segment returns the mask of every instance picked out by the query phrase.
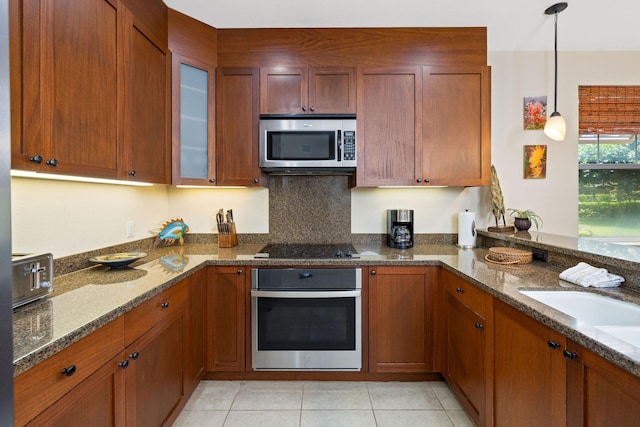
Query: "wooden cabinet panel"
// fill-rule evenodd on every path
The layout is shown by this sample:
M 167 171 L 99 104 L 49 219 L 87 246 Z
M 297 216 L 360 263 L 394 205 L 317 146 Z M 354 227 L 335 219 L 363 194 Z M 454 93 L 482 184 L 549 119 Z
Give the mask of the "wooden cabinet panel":
M 260 114 L 302 114 L 308 112 L 308 71 L 306 67 L 291 67 L 283 68 L 260 68 Z
M 217 149 L 216 153 L 217 185 L 256 186 L 263 185 L 267 182 L 259 167 L 259 113 L 258 100 L 259 70 L 255 68 L 234 69 L 224 68 L 217 71 L 216 130 L 217 134 L 216 139 Z
M 482 319 L 486 316 L 487 294 L 477 287 L 455 275 L 447 271 L 443 273 L 445 283 L 444 284 L 447 291 L 456 299 L 479 315 Z
M 184 328 L 185 314 L 184 310 L 179 310 L 166 318 L 125 349 L 129 361 L 129 365 L 126 370 L 126 425 L 145 426 L 160 426 L 168 419 L 177 408 L 184 395 L 183 376 L 183 364 Z
M 562 353 L 565 346 L 565 337 L 552 330 L 501 301 L 495 300 L 493 304 L 494 308 L 494 359 L 493 363 L 494 385 L 494 426 L 564 426 L 566 422 L 566 371 L 565 360 Z
M 19 114 L 14 123 L 15 135 L 12 142 L 12 167 L 54 173 L 116 178 L 118 171 L 118 138 L 117 133 L 119 88 L 118 77 L 123 63 L 119 53 L 118 36 L 124 10 L 119 3 L 106 0 L 67 1 L 63 2 L 48 0 L 25 0 L 22 4 L 22 16 L 16 16 L 16 21 L 22 20 L 21 40 L 13 40 L 15 50 L 23 52 L 15 58 L 23 63 L 12 67 L 12 101 Z
M 212 371 L 244 371 L 245 367 L 246 299 L 246 293 L 245 282 L 247 275 L 243 267 L 213 267 L 208 270 L 207 291 L 207 370 Z
M 157 45 L 146 35 L 143 27 L 137 23 L 134 17 L 129 14 L 125 26 L 126 53 L 127 63 L 125 82 L 125 106 L 122 113 L 123 127 L 123 169 L 121 179 L 159 183 L 170 183 L 170 147 L 168 135 L 170 111 L 170 62 L 165 48 Z
M 424 80 L 424 98 L 423 135 L 424 139 L 423 158 L 424 184 L 435 185 L 464 186 L 489 185 L 490 178 L 490 68 L 481 66 L 467 66 L 465 67 L 449 67 L 440 69 L 426 67 L 423 72 Z
M 432 320 L 429 316 L 430 309 L 433 305 L 432 300 L 434 270 L 423 267 L 371 267 L 369 278 L 369 371 L 374 372 L 429 372 L 432 368 Z
M 355 68 L 347 67 L 337 68 L 321 67 L 323 68 L 311 67 L 309 70 L 309 83 L 308 96 L 309 112 L 319 114 L 356 114 L 356 72 Z
M 485 364 L 486 358 L 485 345 L 486 341 L 485 334 L 485 323 L 484 319 L 462 304 L 453 296 L 448 294 L 446 300 L 446 318 L 447 326 L 446 339 L 447 369 L 444 376 L 453 388 L 462 395 L 463 406 L 467 406 L 473 415 L 476 423 L 484 426 L 485 406 Z
M 188 297 L 188 284 L 181 282 L 146 301 L 123 316 L 124 320 L 125 334 L 125 345 L 128 345 L 154 326 L 159 322 L 174 313 L 182 310 L 185 303 Z
M 574 358 L 567 362 L 567 426 L 634 426 L 638 424 L 638 414 L 640 410 L 640 378 L 616 366 L 589 350 L 568 339 L 567 351 L 575 354 Z
M 358 161 L 356 176 L 358 186 L 398 185 L 416 185 L 416 180 L 422 178 L 422 70 L 418 68 L 392 69 L 369 69 L 365 68 L 358 71 L 357 104 L 357 123 L 358 135 L 357 139 Z
M 79 427 L 85 426 L 108 427 L 121 426 L 125 424 L 125 418 L 124 370 L 119 364 L 126 358 L 122 351 L 118 356 L 108 362 L 63 397 L 33 420 L 26 426 L 42 426 Z
M 190 395 L 196 387 L 204 375 L 205 371 L 206 359 L 205 328 L 206 322 L 205 311 L 207 284 L 207 269 L 201 269 L 186 280 L 189 287 L 189 303 L 186 320 L 185 347 L 185 394 Z
M 120 317 L 49 358 L 15 378 L 14 383 L 14 416 L 16 425 L 23 425 L 81 383 L 98 369 L 124 349 L 123 338 L 123 319 Z

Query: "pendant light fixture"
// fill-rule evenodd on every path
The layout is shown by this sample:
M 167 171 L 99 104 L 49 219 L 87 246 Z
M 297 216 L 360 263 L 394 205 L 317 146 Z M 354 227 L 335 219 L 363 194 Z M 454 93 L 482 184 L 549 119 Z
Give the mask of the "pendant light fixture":
M 554 26 L 555 30 L 554 45 L 554 60 L 555 64 L 554 79 L 554 108 L 553 112 L 546 122 L 544 129 L 544 133 L 550 138 L 557 141 L 561 141 L 564 140 L 566 132 L 566 124 L 564 119 L 557 110 L 557 88 L 558 68 L 557 45 L 557 26 L 558 14 L 566 9 L 569 3 L 565 2 L 561 2 L 548 7 L 545 11 L 545 15 L 554 15 Z

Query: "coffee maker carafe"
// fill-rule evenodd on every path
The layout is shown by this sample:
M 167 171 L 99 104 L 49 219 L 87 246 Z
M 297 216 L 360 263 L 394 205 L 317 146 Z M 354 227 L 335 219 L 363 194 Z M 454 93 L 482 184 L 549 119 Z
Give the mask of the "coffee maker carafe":
M 413 216 L 413 210 L 405 209 L 394 209 L 387 211 L 388 246 L 394 248 L 404 249 L 413 247 L 414 242 L 413 225 L 414 221 Z

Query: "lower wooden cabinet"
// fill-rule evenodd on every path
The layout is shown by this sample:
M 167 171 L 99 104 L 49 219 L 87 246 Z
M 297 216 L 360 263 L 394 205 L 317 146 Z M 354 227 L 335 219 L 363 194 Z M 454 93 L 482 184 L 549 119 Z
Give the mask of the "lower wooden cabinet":
M 567 426 L 637 426 L 640 412 L 640 378 L 614 365 L 586 348 L 568 340 L 567 345 L 567 350 L 570 360 L 567 361 Z
M 556 426 L 566 426 L 566 367 L 563 352 L 565 345 L 565 337 L 501 301 L 494 300 L 494 308 L 493 407 L 494 426 L 519 426 L 523 427 Z
M 445 369 L 443 373 L 453 391 L 460 399 L 463 405 L 479 426 L 491 425 L 487 415 L 486 382 L 490 374 L 490 367 L 487 362 L 491 356 L 491 338 L 490 334 L 491 318 L 487 319 L 487 307 L 491 306 L 492 297 L 473 285 L 445 270 L 442 274 L 442 284 L 445 289 L 445 332 L 444 336 L 445 358 Z
M 186 320 L 185 345 L 185 395 L 189 395 L 193 392 L 204 375 L 206 370 L 206 355 L 205 332 L 206 319 L 205 315 L 207 283 L 207 269 L 203 268 L 185 280 L 187 282 L 189 290 L 189 299 Z
M 207 285 L 207 327 L 207 371 L 245 371 L 245 366 L 246 300 L 246 291 L 245 282 L 249 276 L 246 272 L 244 267 L 231 266 L 209 267 Z
M 436 268 L 419 266 L 403 267 L 378 266 L 369 268 L 369 371 L 374 372 L 431 372 L 433 368 L 433 315 Z
M 166 422 L 177 408 L 184 394 L 183 383 L 183 355 L 185 310 L 178 310 L 163 320 L 126 348 L 129 364 L 125 371 L 126 407 L 126 424 L 133 426 L 159 426 Z
M 122 362 L 127 358 L 122 352 L 99 369 L 65 395 L 53 405 L 27 424 L 27 426 L 59 426 L 64 427 L 83 426 L 106 427 L 125 425 L 125 371 L 122 366 Z M 16 419 L 16 425 L 20 425 Z

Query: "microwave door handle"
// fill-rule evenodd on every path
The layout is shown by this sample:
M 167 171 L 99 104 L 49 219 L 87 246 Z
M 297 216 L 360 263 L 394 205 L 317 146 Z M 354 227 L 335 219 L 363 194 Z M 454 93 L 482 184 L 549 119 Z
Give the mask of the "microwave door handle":
M 337 130 L 337 161 L 340 162 L 342 161 L 342 135 L 341 130 Z
M 305 298 L 309 299 L 318 298 L 333 298 L 356 297 L 361 297 L 361 291 L 360 289 L 352 291 L 269 291 L 251 290 L 251 297 L 274 298 Z

